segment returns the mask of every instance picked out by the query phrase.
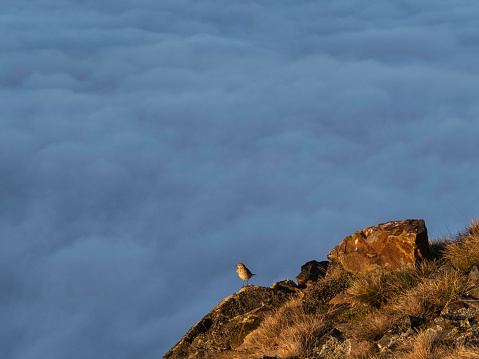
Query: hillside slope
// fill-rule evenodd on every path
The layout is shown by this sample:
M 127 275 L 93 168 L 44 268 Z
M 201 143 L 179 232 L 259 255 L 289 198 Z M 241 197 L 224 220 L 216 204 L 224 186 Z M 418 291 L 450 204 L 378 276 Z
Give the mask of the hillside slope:
M 170 359 L 197 358 L 380 358 L 479 358 L 479 234 L 479 223 L 473 221 L 468 229 L 451 239 L 442 239 L 432 242 L 428 241 L 424 220 L 407 220 L 387 223 L 365 229 L 347 237 L 329 253 L 330 263 L 312 261 L 305 264 L 297 278 L 299 285 L 289 280 L 276 283 L 270 287 L 248 286 L 224 300 L 190 330 L 164 357 Z

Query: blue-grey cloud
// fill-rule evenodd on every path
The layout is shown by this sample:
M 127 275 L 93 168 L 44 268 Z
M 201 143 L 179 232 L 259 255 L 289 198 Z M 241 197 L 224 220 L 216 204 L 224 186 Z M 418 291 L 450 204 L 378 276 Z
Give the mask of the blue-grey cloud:
M 469 2 L 422 4 L 413 1 L 360 3 L 348 0 L 325 4 L 312 1 L 134 1 L 41 1 L 7 2 L 1 14 L 0 73 L 0 283 L 1 351 L 7 359 L 52 358 L 157 358 L 164 354 L 187 330 L 219 301 L 240 287 L 233 265 L 243 261 L 258 274 L 253 283 L 270 286 L 274 281 L 295 277 L 306 260 L 323 260 L 331 248 L 353 231 L 392 219 L 425 218 L 431 237 L 446 236 L 463 228 L 478 212 L 473 192 L 479 178 L 477 158 L 479 125 L 477 66 L 479 52 L 476 21 L 479 6 Z

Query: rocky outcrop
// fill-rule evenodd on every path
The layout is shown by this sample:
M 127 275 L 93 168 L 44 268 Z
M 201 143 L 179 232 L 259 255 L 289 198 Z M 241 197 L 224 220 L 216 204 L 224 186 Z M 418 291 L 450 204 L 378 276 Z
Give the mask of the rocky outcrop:
M 381 224 L 358 231 L 352 235 L 347 237 L 338 245 L 331 250 L 328 255 L 328 259 L 338 263 L 345 269 L 350 272 L 357 274 L 371 273 L 377 270 L 394 270 L 399 269 L 405 266 L 414 266 L 418 261 L 429 257 L 429 246 L 426 226 L 423 220 L 405 220 L 403 221 L 394 221 Z
M 203 318 L 165 355 L 164 359 L 208 358 L 273 359 L 290 357 L 327 358 L 356 358 L 360 357 L 397 358 L 426 339 L 427 343 L 434 343 L 453 352 L 457 348 L 466 348 L 479 353 L 479 269 L 474 267 L 466 274 L 442 257 L 439 262 L 431 260 L 417 272 L 382 273 L 386 270 L 395 270 L 414 266 L 418 261 L 429 258 L 427 231 L 423 220 L 407 220 L 385 223 L 359 231 L 348 237 L 331 251 L 328 257 L 334 262 L 309 261 L 301 267 L 301 273 L 297 276 L 298 286 L 291 280 L 279 281 L 270 287 L 248 286 L 225 299 Z M 390 279 L 394 281 L 404 280 L 404 287 L 393 296 L 379 292 L 386 297 L 383 306 L 372 311 L 368 302 L 349 290 L 357 278 Z M 439 301 L 427 302 L 432 293 L 440 293 L 446 297 Z M 276 349 L 283 344 L 293 351 L 281 352 Z M 406 310 L 394 306 L 402 303 L 398 298 L 406 302 Z M 436 292 L 436 287 L 445 285 L 447 290 Z M 448 285 L 442 278 L 455 278 Z M 374 295 L 376 281 L 370 283 Z M 417 309 L 409 313 L 409 305 Z M 297 354 L 302 345 L 305 351 Z M 271 341 L 271 337 L 279 338 L 279 341 Z M 407 277 L 411 273 L 420 277 Z M 381 272 L 369 275 L 377 270 Z
M 313 260 L 308 262 L 301 266 L 301 270 L 300 274 L 296 278 L 299 288 L 304 288 L 312 283 L 316 282 L 320 279 L 325 277 L 328 268 L 329 262 L 327 261 L 318 262 L 318 261 Z
M 248 334 L 259 326 L 265 316 L 275 308 L 279 307 L 296 293 L 297 289 L 293 281 L 284 281 L 275 284 L 270 288 L 255 286 L 248 286 L 226 298 L 189 330 L 185 336 L 165 355 L 163 359 L 202 358 L 213 358 L 222 352 L 234 349 L 241 345 Z

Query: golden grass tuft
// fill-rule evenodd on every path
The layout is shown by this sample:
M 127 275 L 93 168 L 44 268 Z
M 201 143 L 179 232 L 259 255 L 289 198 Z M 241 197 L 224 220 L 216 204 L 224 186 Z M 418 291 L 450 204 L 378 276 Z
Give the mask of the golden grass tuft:
M 462 346 L 455 348 L 452 352 L 447 354 L 444 358 L 445 359 L 479 359 L 479 347 L 477 346 L 471 346 L 467 347 L 465 346 Z
M 305 310 L 300 299 L 294 298 L 280 308 L 272 315 L 264 319 L 259 328 L 246 337 L 241 349 L 250 356 L 270 356 L 294 358 L 306 358 L 312 356 L 318 350 L 319 340 L 330 328 L 325 322 L 323 315 L 315 313 L 310 313 Z
M 449 300 L 455 296 L 466 292 L 467 288 L 466 276 L 463 272 L 452 269 L 444 271 L 438 271 L 442 262 L 438 260 L 428 261 L 426 260 L 418 264 L 415 270 L 408 269 L 387 273 L 378 273 L 357 277 L 352 281 L 351 286 L 348 290 L 349 294 L 356 298 L 358 304 L 349 311 L 349 319 L 343 314 L 343 319 L 353 323 L 355 328 L 354 335 L 359 340 L 375 341 L 379 339 L 389 330 L 399 323 L 408 315 L 421 318 L 427 321 L 431 319 L 441 311 Z
M 419 262 L 416 266 L 416 274 L 418 279 L 430 277 L 432 275 L 445 263 L 442 259 L 434 259 L 432 260 L 423 260 Z
M 349 294 L 359 303 L 365 304 L 371 307 L 376 308 L 380 307 L 386 300 L 389 295 L 389 287 L 384 279 L 384 276 L 380 274 L 372 274 L 359 277 L 353 279 L 347 293 Z
M 411 269 L 404 269 L 392 272 L 380 272 L 357 277 L 352 280 L 348 293 L 355 298 L 358 303 L 365 304 L 373 308 L 379 308 L 391 298 L 404 293 L 418 282 L 418 271 Z
M 416 336 L 401 344 L 397 349 L 403 354 L 396 355 L 396 359 L 479 359 L 479 348 L 476 346 L 460 346 L 454 347 L 442 341 L 439 334 L 431 330 L 428 330 L 421 332 Z
M 473 266 L 479 265 L 479 221 L 472 220 L 469 228 L 458 236 L 457 240 L 449 243 L 445 248 L 444 257 L 450 261 L 454 267 L 467 272 L 470 271 Z
M 425 278 L 416 286 L 408 291 L 397 300 L 392 306 L 393 310 L 399 315 L 408 315 L 428 319 L 437 314 L 441 311 L 449 300 L 459 294 L 464 294 L 467 290 L 467 282 L 465 274 L 459 271 L 452 270 L 450 271 L 440 272 L 431 278 Z
M 398 356 L 399 359 L 436 359 L 441 357 L 444 353 L 446 348 L 441 342 L 440 338 L 435 332 L 431 331 L 422 331 L 415 337 L 407 341 L 401 345 L 398 349 L 404 352 L 402 355 Z
M 378 340 L 393 326 L 395 317 L 386 311 L 372 311 L 367 315 L 353 322 L 355 328 L 354 333 L 354 337 L 359 340 L 366 341 L 373 341 Z

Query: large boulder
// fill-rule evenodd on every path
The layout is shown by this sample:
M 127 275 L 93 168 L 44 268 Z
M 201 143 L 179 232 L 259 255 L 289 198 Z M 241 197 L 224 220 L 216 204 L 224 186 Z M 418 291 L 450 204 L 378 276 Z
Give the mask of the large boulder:
M 212 358 L 220 356 L 222 352 L 233 350 L 242 344 L 245 337 L 259 326 L 265 316 L 291 298 L 298 290 L 292 280 L 275 283 L 271 288 L 256 286 L 248 286 L 222 300 L 216 307 L 189 330 L 186 334 L 162 359 L 204 358 Z
M 407 219 L 409 220 L 387 222 L 355 232 L 353 235 L 347 237 L 338 245 L 331 250 L 328 255 L 328 259 L 339 264 L 346 270 L 355 274 L 363 273 L 362 274 L 374 272 L 377 270 L 395 270 L 407 266 L 414 267 L 417 262 L 430 256 L 429 251 L 429 245 L 426 226 L 424 220 L 419 220 Z

